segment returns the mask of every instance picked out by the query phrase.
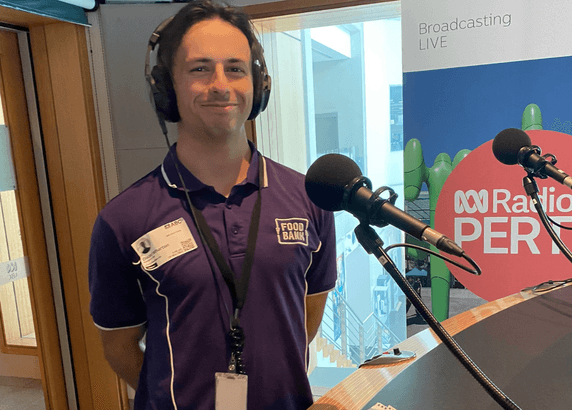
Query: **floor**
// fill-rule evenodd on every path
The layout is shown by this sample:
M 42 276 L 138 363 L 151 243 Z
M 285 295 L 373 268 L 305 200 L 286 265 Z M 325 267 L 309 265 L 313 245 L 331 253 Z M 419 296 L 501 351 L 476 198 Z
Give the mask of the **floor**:
M 0 376 L 0 410 L 46 410 L 42 388 L 41 380 L 33 379 L 9 377 Z

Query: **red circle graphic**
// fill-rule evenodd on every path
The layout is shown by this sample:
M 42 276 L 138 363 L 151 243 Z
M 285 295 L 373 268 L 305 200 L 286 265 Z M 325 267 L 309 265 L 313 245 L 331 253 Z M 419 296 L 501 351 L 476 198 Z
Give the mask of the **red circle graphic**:
M 448 264 L 453 275 L 468 289 L 485 300 L 491 301 L 518 292 L 523 289 L 550 280 L 557 280 L 572 277 L 572 265 L 553 243 L 522 186 L 526 171 L 519 165 L 508 166 L 499 162 L 492 154 L 492 139 L 472 151 L 460 162 L 447 179 L 439 196 L 435 217 L 435 229 L 453 239 L 478 263 L 483 272 L 481 276 L 476 276 Z M 535 178 L 545 213 L 563 225 L 572 227 L 572 190 L 550 179 Z M 556 155 L 558 159 L 556 166 L 565 172 L 572 173 L 572 136 L 554 131 L 536 130 L 527 132 L 533 144 L 542 147 L 542 154 L 551 153 Z M 572 232 L 555 227 L 565 245 L 572 244 Z

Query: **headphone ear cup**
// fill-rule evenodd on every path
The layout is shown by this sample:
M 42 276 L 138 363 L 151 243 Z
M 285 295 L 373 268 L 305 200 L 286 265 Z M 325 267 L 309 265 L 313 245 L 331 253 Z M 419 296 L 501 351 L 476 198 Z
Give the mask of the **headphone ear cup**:
M 259 113 L 264 111 L 267 107 L 269 101 L 271 89 L 271 77 L 265 72 L 263 75 L 262 88 L 261 93 L 260 108 Z
M 265 110 L 268 104 L 271 86 L 271 79 L 264 68 L 256 63 L 253 70 L 253 76 L 254 92 L 252 110 L 247 120 L 254 120 L 259 114 Z
M 156 112 L 165 120 L 171 122 L 178 122 L 180 119 L 177 103 L 176 96 L 170 75 L 166 67 L 155 65 L 151 72 L 155 88 L 152 84 L 152 90 Z
M 254 63 L 253 68 L 253 102 L 251 112 L 247 120 L 252 120 L 256 118 L 260 112 L 261 90 L 261 79 L 260 66 Z

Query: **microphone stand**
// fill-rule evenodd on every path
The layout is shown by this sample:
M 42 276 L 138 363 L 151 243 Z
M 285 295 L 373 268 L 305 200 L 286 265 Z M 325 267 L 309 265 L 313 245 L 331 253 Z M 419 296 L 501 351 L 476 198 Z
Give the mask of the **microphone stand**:
M 360 221 L 360 224 L 356 227 L 354 231 L 358 240 L 368 254 L 373 254 L 390 275 L 438 337 L 469 372 L 482 386 L 487 392 L 503 409 L 520 410 L 520 408 L 493 383 L 476 365 L 442 326 L 424 304 L 421 299 L 408 282 L 404 278 L 387 253 L 383 248 L 383 242 L 371 226 Z
M 572 262 L 572 254 L 570 251 L 555 232 L 552 226 L 549 222 L 548 218 L 543 208 L 538 196 L 538 189 L 533 173 L 528 173 L 528 175 L 523 178 L 523 186 L 527 195 L 531 197 L 536 210 L 542 222 L 548 233 L 554 242 L 566 257 Z

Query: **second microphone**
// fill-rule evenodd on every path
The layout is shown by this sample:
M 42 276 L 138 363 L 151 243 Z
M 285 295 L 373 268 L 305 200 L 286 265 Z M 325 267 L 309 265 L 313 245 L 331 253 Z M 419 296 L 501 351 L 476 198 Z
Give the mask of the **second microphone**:
M 429 227 L 428 225 L 399 209 L 386 200 L 378 197 L 372 190 L 368 179 L 362 176 L 359 166 L 352 160 L 344 155 L 336 154 L 326 154 L 315 161 L 309 168 L 305 178 L 305 189 L 312 202 L 320 208 L 331 211 L 345 210 L 357 217 L 363 223 L 379 226 L 390 224 L 418 239 L 433 245 L 441 251 L 457 256 L 462 256 L 465 252 L 452 240 Z

